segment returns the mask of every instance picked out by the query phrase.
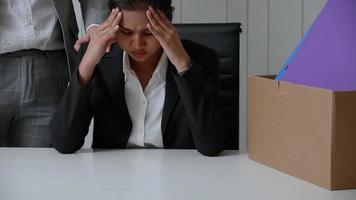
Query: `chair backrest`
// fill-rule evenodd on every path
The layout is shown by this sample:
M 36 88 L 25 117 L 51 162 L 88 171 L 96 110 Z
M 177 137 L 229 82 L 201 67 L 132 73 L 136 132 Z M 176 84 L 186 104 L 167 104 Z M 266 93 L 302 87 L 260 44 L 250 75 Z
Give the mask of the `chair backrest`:
M 227 130 L 227 136 L 225 144 L 225 149 L 238 149 L 239 139 L 239 57 L 241 25 L 240 23 L 220 23 L 218 24 L 175 24 L 176 27 L 182 39 L 188 39 L 197 42 L 213 49 L 217 52 L 220 60 L 219 74 L 221 85 L 221 89 L 219 93 L 222 102 L 223 110 L 223 116 Z

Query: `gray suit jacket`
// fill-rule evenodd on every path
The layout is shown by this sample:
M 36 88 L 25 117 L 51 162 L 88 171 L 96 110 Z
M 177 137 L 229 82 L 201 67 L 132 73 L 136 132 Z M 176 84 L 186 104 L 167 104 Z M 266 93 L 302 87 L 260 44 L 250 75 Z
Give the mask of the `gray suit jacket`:
M 61 26 L 64 38 L 65 48 L 67 54 L 68 64 L 68 70 L 71 74 L 78 65 L 80 61 L 79 55 L 73 48 L 75 43 L 78 38 L 78 27 L 72 2 L 72 0 L 53 0 Z M 107 16 L 109 8 L 109 4 L 110 0 L 79 0 L 82 10 L 84 23 L 86 27 L 91 24 L 100 24 Z
M 79 0 L 81 3 L 82 13 L 83 15 L 84 25 L 86 29 L 90 24 L 99 24 L 103 22 L 107 17 L 109 13 L 109 4 L 112 0 Z

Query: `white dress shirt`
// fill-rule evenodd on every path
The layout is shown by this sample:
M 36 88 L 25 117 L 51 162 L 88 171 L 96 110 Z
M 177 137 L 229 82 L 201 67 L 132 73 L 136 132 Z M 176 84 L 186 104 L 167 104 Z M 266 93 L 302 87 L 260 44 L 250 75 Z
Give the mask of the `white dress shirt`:
M 134 71 L 131 69 L 128 55 L 124 51 L 123 62 L 123 71 L 125 75 L 125 98 L 127 103 L 128 109 L 133 125 L 130 137 L 129 136 L 128 147 L 149 147 L 164 148 L 163 144 L 161 126 L 162 116 L 165 97 L 166 75 L 168 63 L 168 59 L 164 51 L 155 70 L 144 91 Z
M 26 49 L 55 50 L 64 48 L 64 44 L 61 30 L 54 5 L 52 0 L 0 0 L 0 54 Z

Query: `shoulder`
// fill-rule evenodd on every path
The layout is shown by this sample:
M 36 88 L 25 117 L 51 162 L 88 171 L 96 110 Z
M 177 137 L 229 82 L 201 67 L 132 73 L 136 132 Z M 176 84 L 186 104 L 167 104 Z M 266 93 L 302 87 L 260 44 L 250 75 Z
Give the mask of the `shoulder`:
M 197 43 L 192 41 L 183 39 L 182 42 L 184 48 L 193 61 L 198 64 L 204 68 L 204 71 L 209 70 L 216 71 L 219 65 L 220 64 L 218 55 L 215 50 L 212 49 L 202 44 Z
M 212 49 L 202 44 L 194 42 L 190 40 L 183 39 L 182 42 L 183 45 L 185 49 L 188 53 L 189 54 L 201 56 L 212 55 L 217 57 L 217 56 L 216 52 Z

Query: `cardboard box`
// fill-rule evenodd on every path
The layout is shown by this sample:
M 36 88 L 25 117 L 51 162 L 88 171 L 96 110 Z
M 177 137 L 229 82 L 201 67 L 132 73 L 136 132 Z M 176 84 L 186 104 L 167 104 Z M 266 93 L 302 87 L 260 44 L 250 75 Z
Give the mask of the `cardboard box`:
M 356 91 L 344 92 L 334 92 L 330 90 L 283 82 L 275 81 L 273 76 L 257 76 L 251 75 L 248 80 L 248 140 L 249 158 L 309 182 L 332 190 L 356 188 Z

